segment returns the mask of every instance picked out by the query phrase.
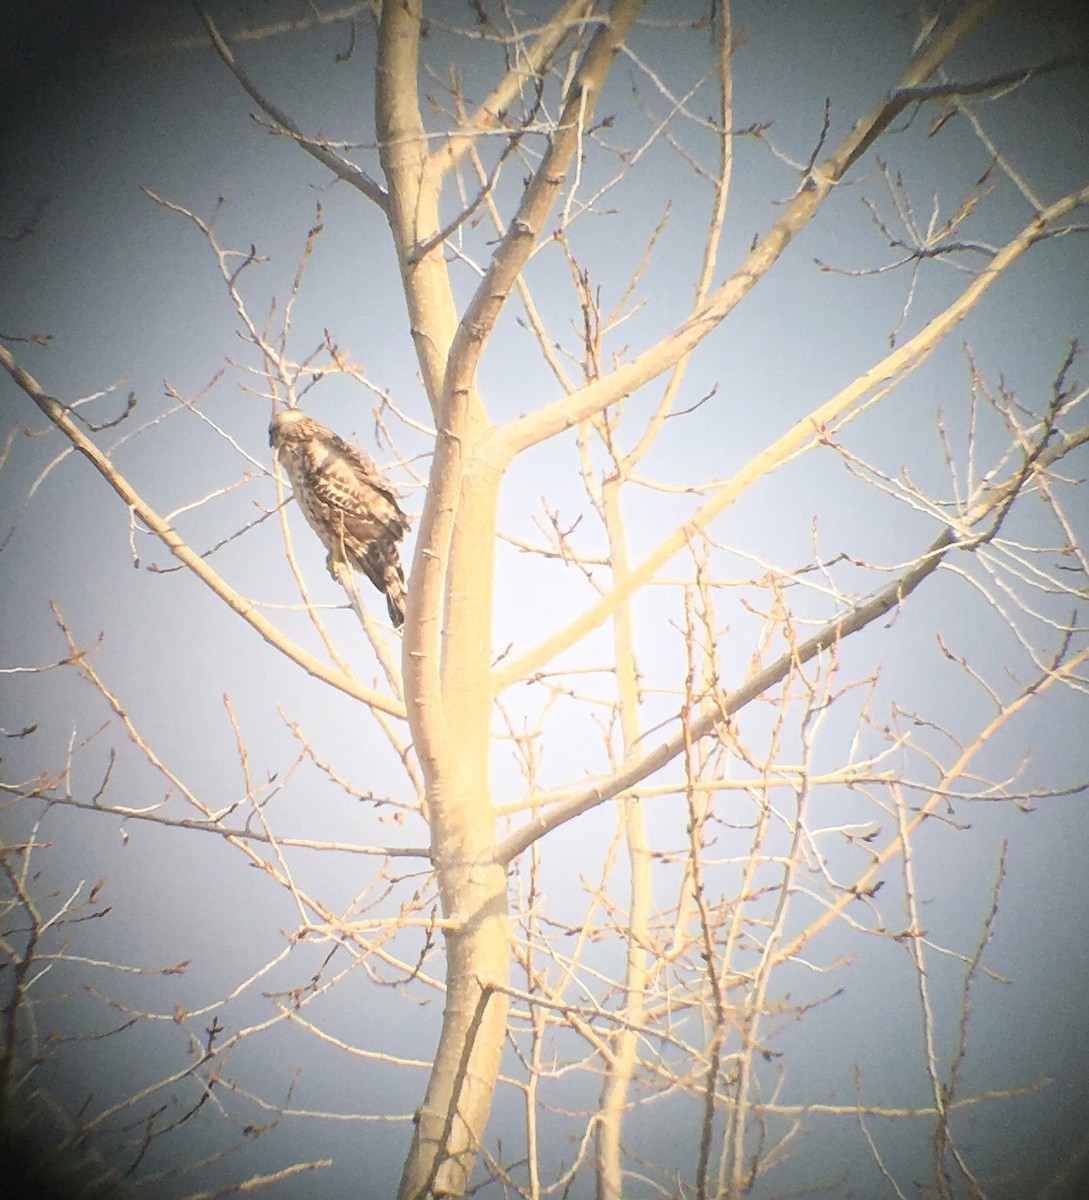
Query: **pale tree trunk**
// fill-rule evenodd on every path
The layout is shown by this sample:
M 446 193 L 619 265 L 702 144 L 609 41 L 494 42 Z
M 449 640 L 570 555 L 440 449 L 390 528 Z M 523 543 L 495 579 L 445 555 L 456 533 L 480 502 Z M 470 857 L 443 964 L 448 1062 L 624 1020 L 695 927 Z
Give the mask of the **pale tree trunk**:
M 445 651 L 438 680 L 439 714 L 434 713 L 435 679 L 425 659 L 413 660 L 432 620 L 422 612 L 414 621 L 417 630 L 405 642 L 410 720 L 426 780 L 433 853 L 445 918 L 453 924 L 446 932 L 447 994 L 440 1037 L 433 1068 L 402 1177 L 401 1199 L 464 1194 L 488 1119 L 506 1031 L 509 954 L 505 870 L 494 862 L 495 824 L 488 782 L 488 740 L 491 699 L 488 656 L 495 507 L 499 475 L 478 465 L 468 465 L 458 483 L 458 523 L 451 536 L 446 584 Z M 441 440 L 457 453 L 473 440 L 463 425 L 457 436 Z M 417 611 L 429 608 L 427 590 L 411 602 Z
M 412 2 L 383 6 L 376 104 L 383 166 L 389 186 L 388 214 L 400 261 L 415 344 L 439 433 L 419 536 L 404 651 L 405 698 L 415 749 L 424 773 L 433 857 L 446 925 L 447 993 L 438 1048 L 398 1190 L 401 1198 L 464 1194 L 488 1119 L 506 1029 L 507 997 L 502 988 L 510 976 L 504 869 L 494 864 L 495 826 L 488 781 L 488 742 L 491 699 L 489 661 L 492 567 L 499 474 L 472 463 L 472 450 L 489 427 L 474 392 L 453 396 L 445 386 L 457 318 L 441 248 L 436 242 L 441 177 L 428 153 L 415 93 L 422 5 Z
M 509 459 L 489 458 L 490 426 L 474 384 L 479 357 L 553 207 L 616 51 L 638 13 L 642 0 L 619 0 L 589 43 L 577 78 L 571 85 L 557 130 L 478 291 L 458 323 L 439 233 L 439 198 L 444 173 L 456 159 L 457 147 L 430 154 L 419 112 L 417 78 L 422 5 L 418 0 L 400 0 L 383 4 L 376 96 L 380 154 L 389 189 L 387 212 L 398 253 L 415 344 L 436 422 L 437 440 L 413 564 L 404 649 L 405 702 L 417 757 L 424 773 L 433 857 L 446 924 L 447 996 L 439 1045 L 399 1190 L 401 1199 L 464 1194 L 487 1122 L 506 1030 L 509 945 L 504 865 L 496 861 L 495 819 L 487 780 L 492 692 L 490 673 L 492 581 L 498 487 Z M 559 35 L 542 33 L 542 56 Z M 583 7 L 572 2 L 565 20 Z

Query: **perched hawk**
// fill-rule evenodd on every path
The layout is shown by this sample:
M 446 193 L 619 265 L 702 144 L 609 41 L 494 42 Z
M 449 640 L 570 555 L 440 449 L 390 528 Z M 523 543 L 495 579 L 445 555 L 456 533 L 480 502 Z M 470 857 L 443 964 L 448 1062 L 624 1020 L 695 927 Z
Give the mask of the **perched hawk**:
M 408 529 L 408 520 L 397 504 L 397 493 L 368 456 L 298 409 L 288 409 L 275 414 L 269 428 L 269 440 L 291 484 L 296 499 L 306 519 L 328 551 L 327 566 L 333 576 L 338 562 L 366 575 L 386 597 L 389 615 L 395 627 L 403 625 L 405 609 L 405 585 L 396 544 Z

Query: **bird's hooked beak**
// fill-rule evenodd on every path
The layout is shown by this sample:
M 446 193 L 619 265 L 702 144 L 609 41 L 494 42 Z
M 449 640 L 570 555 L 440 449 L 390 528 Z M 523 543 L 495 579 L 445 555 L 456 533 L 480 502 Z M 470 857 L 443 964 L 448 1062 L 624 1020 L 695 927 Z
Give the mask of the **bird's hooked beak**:
M 299 435 L 299 431 L 306 428 L 307 422 L 306 414 L 297 408 L 284 408 L 274 414 L 269 425 L 269 443 L 274 449 L 295 441 Z

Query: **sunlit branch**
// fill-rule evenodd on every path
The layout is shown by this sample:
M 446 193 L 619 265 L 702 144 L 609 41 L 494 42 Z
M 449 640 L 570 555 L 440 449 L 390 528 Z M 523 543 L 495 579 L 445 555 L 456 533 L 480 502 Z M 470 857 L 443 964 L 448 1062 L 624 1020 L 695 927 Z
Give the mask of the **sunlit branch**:
M 1012 91 L 1035 78 L 1086 62 L 1083 56 L 1069 55 L 1056 58 L 1033 67 L 1001 73 L 982 80 L 968 82 L 944 81 L 937 84 L 903 89 L 903 96 L 910 104 L 939 99 L 956 99 L 960 97 L 991 94 L 993 99 Z
M 1049 690 L 1052 686 L 1077 680 L 1077 671 L 1089 661 L 1089 646 L 1024 688 L 1014 700 L 1005 705 L 960 753 L 952 764 L 942 769 L 936 785 L 937 790 L 922 804 L 914 808 L 906 826 L 909 835 L 933 814 L 953 782 L 967 772 L 971 762 L 983 748 L 989 745 L 999 730 L 1038 696 Z M 875 851 L 873 861 L 855 882 L 854 887 L 839 897 L 816 919 L 782 949 L 780 960 L 784 961 L 793 955 L 818 932 L 829 925 L 857 895 L 873 881 L 883 866 L 900 851 L 900 840 L 894 837 L 881 851 Z M 1082 791 L 1085 787 L 1075 787 L 1073 791 Z
M 370 845 L 289 837 L 255 831 L 247 828 L 229 826 L 219 821 L 170 816 L 145 809 L 135 809 L 121 805 L 85 800 L 66 794 L 60 794 L 27 784 L 15 785 L 0 783 L 0 790 L 23 799 L 41 798 L 49 806 L 69 807 L 117 816 L 124 821 L 146 821 L 169 827 L 214 834 L 224 837 L 268 845 L 274 841 L 281 846 L 380 857 L 429 859 L 428 847 L 405 847 Z
M 650 579 L 689 541 L 754 483 L 821 440 L 824 429 L 847 419 L 877 391 L 886 394 L 906 375 L 917 368 L 979 302 L 986 290 L 1033 245 L 1049 236 L 1058 221 L 1089 201 L 1089 185 L 1064 197 L 1035 218 L 1001 249 L 959 297 L 915 336 L 857 377 L 852 383 L 802 419 L 758 455 L 638 564 L 624 583 L 617 585 L 566 627 L 522 655 L 505 663 L 493 675 L 496 692 L 539 668 L 593 630 L 612 613 L 617 604 Z M 629 364 L 613 374 L 627 371 Z
M 905 942 L 914 967 L 914 980 L 919 999 L 926 1067 L 934 1099 L 938 1122 L 934 1144 L 935 1152 L 940 1155 L 940 1149 L 948 1135 L 948 1123 L 944 1108 L 944 1086 L 939 1074 L 935 1044 L 936 1035 L 934 1009 L 931 999 L 924 947 L 921 943 L 924 930 L 918 911 L 918 891 L 915 881 L 913 849 L 905 807 L 898 790 L 894 784 L 892 791 L 898 830 L 897 844 L 899 848 L 904 881 L 904 892 L 909 922 L 906 932 Z M 940 1161 L 936 1166 L 936 1176 L 940 1179 L 942 1172 Z
M 486 201 L 495 188 L 503 167 L 507 160 L 516 150 L 519 144 L 519 136 L 513 136 L 505 140 L 503 148 L 495 165 L 483 181 L 477 194 L 456 216 L 441 229 L 423 241 L 415 248 L 411 261 L 415 261 L 423 257 L 444 243 L 465 224 Z
M 503 116 L 528 82 L 543 73 L 561 45 L 590 15 L 594 7 L 593 0 L 566 0 L 565 4 L 543 27 L 536 31 L 534 41 L 527 46 L 520 37 L 514 47 L 514 64 L 472 115 L 460 123 L 459 128 L 447 137 L 445 144 L 432 155 L 434 167 L 441 176 L 457 166 L 471 150 L 480 133 L 500 128 Z
M 984 915 L 980 939 L 972 956 L 967 962 L 962 982 L 960 1007 L 958 1017 L 958 1033 L 957 1046 L 948 1066 L 948 1082 L 943 1099 L 943 1106 L 947 1113 L 950 1102 L 959 1094 L 962 1069 L 967 1051 L 968 1025 L 972 1009 L 971 998 L 972 985 L 982 968 L 983 953 L 993 938 L 999 903 L 999 897 L 1006 874 L 1008 846 L 1008 841 L 1004 840 L 1001 847 L 995 881 L 992 890 L 989 909 Z M 965 1178 L 978 1188 L 978 1182 L 970 1171 L 960 1150 L 953 1147 L 956 1162 Z
M 642 802 L 629 796 L 622 804 L 621 819 L 627 854 L 631 897 L 625 923 L 624 1026 L 617 1032 L 605 1065 L 605 1076 L 599 1104 L 598 1147 L 599 1196 L 604 1200 L 620 1200 L 624 1191 L 621 1161 L 622 1127 L 636 1065 L 638 1038 L 645 1022 L 646 995 L 650 976 L 648 946 L 650 941 L 651 869 Z M 633 752 L 639 736 L 639 686 L 631 606 L 623 603 L 614 614 L 613 639 L 617 686 L 617 707 L 625 757 Z M 608 480 L 601 491 L 601 511 L 605 523 L 614 579 L 623 580 L 629 569 L 627 537 L 620 501 L 621 475 Z
M 278 463 L 274 463 L 274 475 L 277 503 L 276 507 L 287 564 L 298 591 L 307 616 L 314 627 L 335 667 L 346 677 L 351 677 L 348 662 L 342 657 L 317 608 L 313 601 L 294 552 L 294 545 L 286 512 L 287 505 L 293 497 L 288 494 Z
M 733 51 L 732 19 L 729 0 L 722 0 L 718 17 L 716 41 L 718 89 L 718 135 L 719 169 L 714 179 L 714 195 L 701 268 L 694 295 L 694 308 L 698 309 L 706 302 L 713 281 L 725 218 L 734 162 L 732 125 L 733 121 L 733 71 L 731 59 Z M 673 367 L 657 409 L 634 448 L 625 456 L 624 467 L 628 476 L 654 443 L 666 418 L 672 411 L 684 379 L 689 359 L 689 355 L 682 355 Z
M 571 395 L 515 420 L 495 432 L 492 452 L 503 465 L 529 447 L 570 428 L 630 394 L 669 368 L 713 331 L 775 263 L 799 231 L 811 221 L 826 198 L 855 163 L 911 102 L 910 90 L 925 81 L 996 4 L 998 0 L 975 0 L 931 43 L 916 56 L 893 91 L 871 113 L 857 123 L 836 150 L 810 172 L 783 213 L 736 270 L 685 322 L 643 353 L 606 376 Z
M 44 392 L 36 380 L 17 364 L 7 348 L 0 345 L 0 362 L 17 384 L 93 466 L 125 503 L 171 552 L 269 644 L 312 675 L 362 703 L 394 716 L 404 716 L 403 705 L 328 667 L 288 639 L 257 611 L 253 603 L 229 586 L 207 562 L 191 549 L 175 531 L 135 490 L 109 460 L 72 420 L 63 404 Z
M 688 738 L 684 744 L 685 796 L 688 812 L 688 849 L 675 929 L 679 935 L 688 922 L 680 916 L 689 905 L 697 913 L 704 971 L 710 993 L 712 1019 L 705 1081 L 703 1085 L 701 1127 L 696 1169 L 697 1200 L 705 1200 L 708 1190 L 712 1142 L 716 1111 L 715 1098 L 719 1084 L 728 1022 L 717 962 L 716 922 L 710 910 L 704 875 L 703 851 L 706 819 L 709 810 L 707 793 L 701 794 L 694 785 L 703 774 L 702 763 L 697 761 L 698 744 Z M 697 681 L 696 653 L 697 639 L 692 592 L 685 592 L 686 650 L 687 658 L 682 723 L 689 728 L 691 716 L 700 706 L 704 680 Z M 698 572 L 700 606 L 705 622 L 711 606 L 706 586 Z M 709 646 L 713 648 L 714 638 L 709 637 Z
M 433 169 L 427 147 L 427 135 L 420 115 L 418 86 L 420 29 L 423 17 L 421 0 L 406 0 L 401 4 L 382 6 L 379 30 L 375 98 L 375 121 L 380 159 L 389 191 L 388 220 L 399 264 L 408 312 L 409 327 L 433 415 L 438 425 L 450 344 L 457 326 L 457 313 L 442 247 L 432 241 L 442 225 L 438 214 L 442 177 Z M 421 255 L 422 244 L 429 243 L 434 248 Z M 415 579 L 409 589 L 409 596 L 418 585 Z
M 868 600 L 842 614 L 724 697 L 719 708 L 694 719 L 691 730 L 682 729 L 650 753 L 625 762 L 618 770 L 542 814 L 505 839 L 496 850 L 497 861 L 506 864 L 544 834 L 634 786 L 681 754 L 687 737 L 703 737 L 800 666 L 898 607 L 922 582 L 935 572 L 951 551 L 960 548 L 972 549 L 995 532 L 993 524 L 990 530 L 974 538 L 946 528 L 905 573 Z M 964 523 L 966 530 L 996 512 L 1008 511 L 1008 505 L 1025 481 L 1019 474 L 988 491 L 968 515 Z M 1063 445 L 1042 450 L 1037 459 L 1037 467 L 1046 467 L 1089 438 L 1089 426 L 1075 437 L 1067 437 Z
M 335 1164 L 333 1158 L 327 1158 L 292 1164 L 270 1173 L 250 1176 L 249 1178 L 232 1183 L 229 1189 L 230 1193 L 241 1194 L 260 1189 L 307 1172 L 329 1168 Z M 217 1187 L 189 1194 L 184 1200 L 218 1200 L 226 1194 L 225 1189 Z
M 417 728 L 413 728 L 417 755 L 425 769 L 442 758 L 449 758 L 453 748 L 440 683 L 441 656 L 440 651 L 444 589 L 463 465 L 463 440 L 467 430 L 465 397 L 458 397 L 461 402 L 447 407 L 438 430 L 431 467 L 428 495 L 418 529 L 406 606 L 404 637 L 404 684 L 413 701 Z
M 450 370 L 444 386 L 448 396 L 467 392 L 472 388 L 482 351 L 541 233 L 546 218 L 553 209 L 586 126 L 619 46 L 642 8 L 643 0 L 615 0 L 607 23 L 597 30 L 571 85 L 553 137 L 525 192 L 489 267 L 462 316 L 450 351 Z
M 319 142 L 305 136 L 292 119 L 263 95 L 240 65 L 219 31 L 212 16 L 204 8 L 197 7 L 197 13 L 215 49 L 247 94 L 279 126 L 293 137 L 303 150 L 345 182 L 355 188 L 385 211 L 390 200 L 385 191 L 360 168 Z

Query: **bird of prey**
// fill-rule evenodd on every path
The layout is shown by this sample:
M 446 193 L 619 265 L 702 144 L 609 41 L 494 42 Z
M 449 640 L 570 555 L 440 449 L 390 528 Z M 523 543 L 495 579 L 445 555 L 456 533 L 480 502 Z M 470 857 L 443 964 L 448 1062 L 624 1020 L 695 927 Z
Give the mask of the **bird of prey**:
M 386 595 L 389 616 L 395 627 L 403 625 L 405 610 L 405 585 L 397 544 L 408 528 L 408 521 L 397 502 L 397 493 L 366 454 L 296 408 L 276 413 L 269 427 L 269 440 L 291 484 L 297 504 L 327 550 L 327 567 L 335 579 L 340 563 L 366 575 L 377 589 Z

